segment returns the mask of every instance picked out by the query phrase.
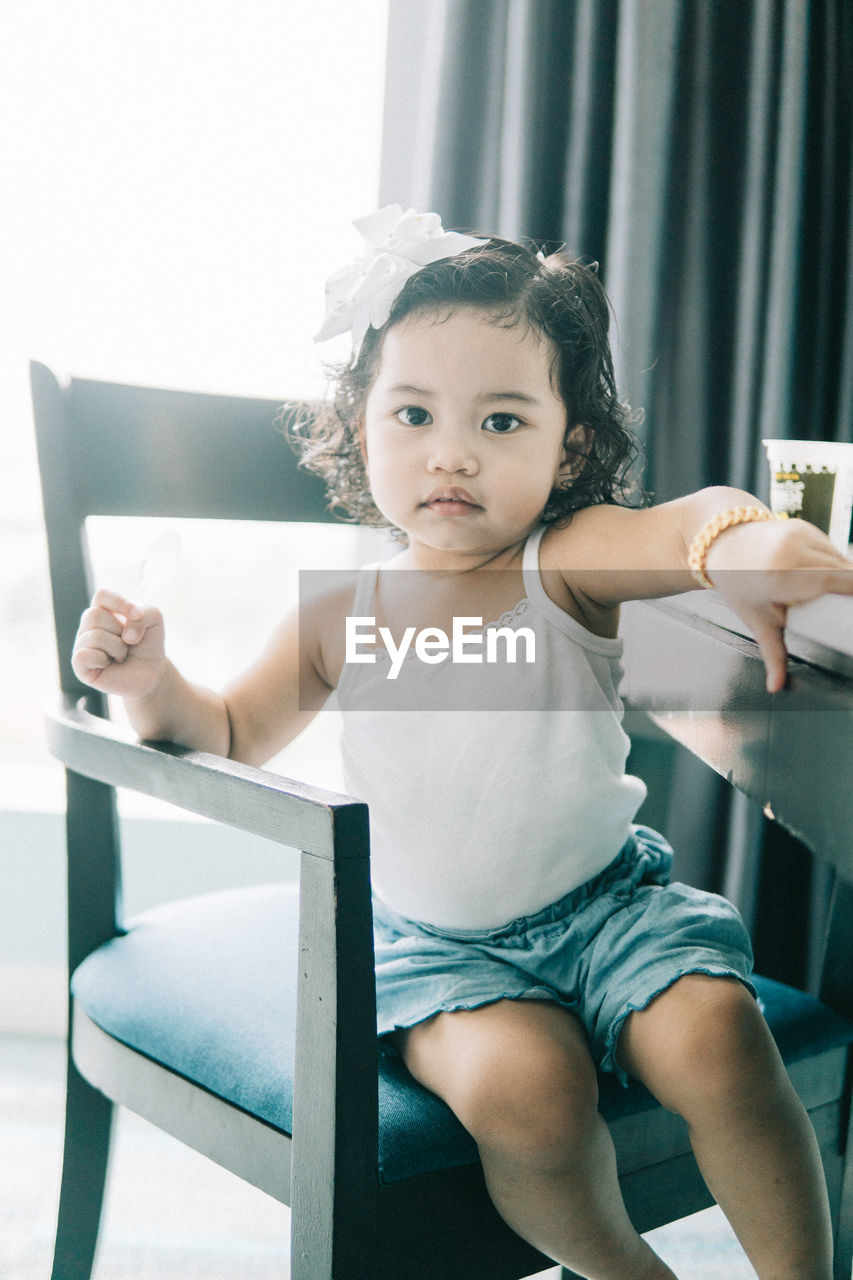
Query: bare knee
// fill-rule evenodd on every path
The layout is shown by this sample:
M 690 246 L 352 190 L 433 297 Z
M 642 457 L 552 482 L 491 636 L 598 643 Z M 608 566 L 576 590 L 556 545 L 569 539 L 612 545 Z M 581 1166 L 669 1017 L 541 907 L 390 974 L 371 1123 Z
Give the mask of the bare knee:
M 544 1167 L 565 1166 L 574 1153 L 585 1148 L 588 1130 L 597 1112 L 597 1083 L 591 1060 L 572 1062 L 542 1046 L 526 1045 L 514 1062 L 491 1061 L 478 1063 L 457 1088 L 452 1105 L 481 1148 L 508 1151 L 517 1161 Z
M 597 1122 L 597 1078 L 583 1032 L 572 1017 L 553 1005 L 523 1006 L 505 1002 L 484 1009 L 441 1015 L 427 1028 L 410 1033 L 402 1051 L 412 1073 L 447 1102 L 483 1151 L 510 1154 L 515 1161 L 533 1164 L 540 1168 L 563 1167 L 585 1148 L 587 1131 Z
M 786 1078 L 780 1056 L 762 1014 L 747 988 L 736 980 L 692 974 L 681 979 L 643 1010 L 629 1015 L 620 1041 L 620 1059 L 630 1073 L 642 1079 L 663 1105 L 690 1120 L 693 1112 L 720 1106 L 729 1109 L 755 1105 Z

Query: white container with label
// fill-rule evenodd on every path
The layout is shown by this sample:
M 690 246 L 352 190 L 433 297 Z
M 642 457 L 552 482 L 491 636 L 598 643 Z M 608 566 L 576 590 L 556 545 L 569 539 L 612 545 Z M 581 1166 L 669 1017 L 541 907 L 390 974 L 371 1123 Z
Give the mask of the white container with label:
M 853 443 L 765 439 L 764 443 L 770 467 L 770 508 L 776 514 L 782 513 L 807 520 L 823 530 L 838 549 L 846 554 L 851 537 L 851 521 L 853 517 Z

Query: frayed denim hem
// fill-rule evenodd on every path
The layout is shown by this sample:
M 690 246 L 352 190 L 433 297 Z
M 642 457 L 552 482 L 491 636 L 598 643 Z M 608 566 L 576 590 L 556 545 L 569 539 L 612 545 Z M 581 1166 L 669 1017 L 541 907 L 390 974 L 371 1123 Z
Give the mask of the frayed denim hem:
M 609 1031 L 605 1047 L 605 1052 L 599 1065 L 600 1070 L 614 1074 L 622 1086 L 626 1088 L 630 1085 L 630 1079 L 624 1070 L 618 1065 L 616 1058 L 619 1037 L 627 1017 L 633 1012 L 643 1011 L 658 997 L 675 984 L 680 978 L 693 974 L 702 974 L 708 976 L 735 979 L 747 988 L 752 996 L 757 999 L 756 989 L 747 977 L 733 969 L 722 966 L 708 965 L 692 965 L 671 973 L 660 985 L 637 1001 L 631 1001 L 613 1021 Z
M 382 1052 L 390 1056 L 399 1056 L 399 1049 L 393 1038 L 399 1031 L 407 1031 L 439 1014 L 474 1010 L 503 1000 L 524 1001 L 538 1001 L 552 1003 L 578 1016 L 576 1006 L 572 1001 L 560 998 L 556 993 L 545 987 L 535 987 L 517 991 L 476 995 L 445 1002 L 438 1007 L 431 1006 L 387 1027 L 378 1029 L 379 1045 Z

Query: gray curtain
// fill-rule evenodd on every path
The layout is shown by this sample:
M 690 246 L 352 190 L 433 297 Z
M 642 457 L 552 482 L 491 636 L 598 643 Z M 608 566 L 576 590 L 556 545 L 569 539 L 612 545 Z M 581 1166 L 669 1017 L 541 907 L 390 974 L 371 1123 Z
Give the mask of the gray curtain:
M 616 314 L 615 356 L 620 385 L 630 404 L 644 409 L 645 486 L 659 502 L 711 483 L 731 483 L 767 497 L 763 436 L 853 440 L 853 232 L 851 228 L 851 86 L 853 82 L 853 9 L 848 0 L 391 0 L 381 201 L 437 210 L 448 227 L 540 241 L 598 261 Z M 810 943 L 828 888 L 803 849 L 681 752 L 666 760 L 668 805 L 654 814 L 676 845 L 683 877 L 729 893 L 749 916 L 763 970 L 786 980 L 807 981 L 814 966 Z M 785 888 L 756 907 L 755 884 L 778 878 Z M 793 900 L 797 905 L 784 939 L 779 927 Z M 652 774 L 665 758 L 662 746 L 645 764 Z

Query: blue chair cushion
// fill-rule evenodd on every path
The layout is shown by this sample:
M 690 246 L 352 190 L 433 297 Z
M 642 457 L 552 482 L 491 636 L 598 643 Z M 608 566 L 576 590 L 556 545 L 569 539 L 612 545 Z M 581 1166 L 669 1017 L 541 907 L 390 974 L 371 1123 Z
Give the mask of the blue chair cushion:
M 298 888 L 294 885 L 274 885 L 225 892 L 174 902 L 143 915 L 129 926 L 127 933 L 101 946 L 78 967 L 71 980 L 74 997 L 98 1026 L 123 1043 L 287 1133 L 291 1133 L 295 1031 L 295 981 L 298 928 Z M 379 1169 L 384 1182 L 397 1182 L 417 1174 L 476 1162 L 478 1152 L 471 1138 L 444 1103 L 413 1081 L 398 1058 L 379 1054 Z M 760 977 L 755 984 L 786 1063 L 853 1041 L 853 1024 L 801 992 Z M 611 1075 L 601 1079 L 601 1108 L 608 1122 L 658 1105 L 645 1089 L 634 1083 L 624 1090 Z

